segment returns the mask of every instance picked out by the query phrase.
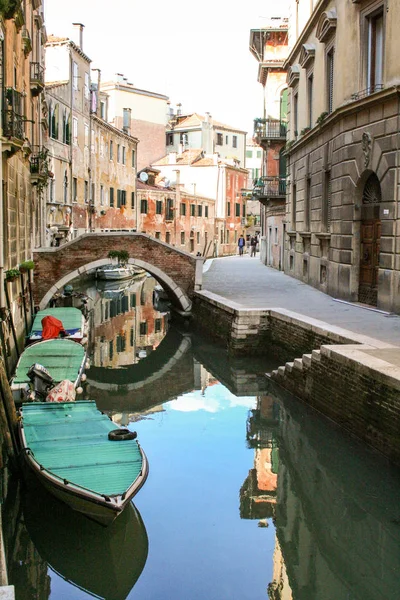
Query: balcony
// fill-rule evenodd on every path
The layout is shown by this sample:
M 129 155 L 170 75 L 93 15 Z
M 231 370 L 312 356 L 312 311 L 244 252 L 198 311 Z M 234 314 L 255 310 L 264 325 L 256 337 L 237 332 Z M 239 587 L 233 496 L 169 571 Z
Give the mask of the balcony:
M 383 84 L 375 84 L 365 89 L 355 93 L 351 95 L 351 100 L 355 100 L 354 101 L 362 99 L 367 97 L 375 93 L 384 89 L 384 88 Z
M 260 177 L 255 183 L 253 190 L 253 197 L 257 199 L 261 202 L 267 200 L 276 199 L 280 199 L 285 198 L 286 194 L 286 178 L 274 177 Z
M 47 178 L 51 176 L 49 172 L 48 165 L 48 149 L 44 147 L 34 146 L 32 149 L 33 151 L 30 157 L 30 161 L 31 183 L 36 186 L 39 182 L 43 182 L 47 180 Z
M 32 96 L 38 96 L 44 88 L 44 68 L 40 63 L 36 62 L 30 62 L 30 87 Z
M 25 137 L 24 125 L 25 119 L 22 108 L 23 104 L 22 99 L 22 94 L 13 88 L 6 88 L 4 92 L 4 96 L 2 116 L 3 116 L 3 137 L 8 138 L 12 145 L 19 147 L 23 144 Z M 6 149 L 11 151 L 11 147 Z
M 276 119 L 265 118 L 265 119 L 258 118 L 254 120 L 254 138 L 258 140 L 260 143 L 264 140 L 285 140 L 287 131 L 287 123 Z

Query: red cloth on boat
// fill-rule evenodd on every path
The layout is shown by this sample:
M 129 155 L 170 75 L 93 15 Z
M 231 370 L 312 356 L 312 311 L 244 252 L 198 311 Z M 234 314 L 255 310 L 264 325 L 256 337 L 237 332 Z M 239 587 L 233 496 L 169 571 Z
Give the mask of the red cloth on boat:
M 42 339 L 46 340 L 58 338 L 60 333 L 67 335 L 62 322 L 58 319 L 50 315 L 46 315 L 48 316 L 43 317 L 41 321 L 42 325 Z

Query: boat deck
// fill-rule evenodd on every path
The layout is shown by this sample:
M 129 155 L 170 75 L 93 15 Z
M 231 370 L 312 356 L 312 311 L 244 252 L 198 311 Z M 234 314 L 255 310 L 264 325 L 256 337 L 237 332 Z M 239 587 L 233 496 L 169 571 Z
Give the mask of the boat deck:
M 116 424 L 98 410 L 94 401 L 79 401 L 75 403 L 44 403 L 24 404 L 22 409 L 24 433 L 27 446 L 33 454 L 36 461 L 53 474 L 78 486 L 102 495 L 122 495 L 142 473 L 143 459 L 137 440 L 113 441 L 108 440 L 108 432 L 116 428 Z
M 67 379 L 73 382 L 78 378 L 85 356 L 85 350 L 83 346 L 73 341 L 64 339 L 56 339 L 36 343 L 26 347 L 19 360 L 13 381 L 13 385 L 25 384 L 31 382 L 27 374 L 32 364 L 39 363 L 49 370 L 51 377 L 57 382 Z
M 82 313 L 78 308 L 70 307 L 58 307 L 56 308 L 49 308 L 38 312 L 35 316 L 31 332 L 29 337 L 35 339 L 40 339 L 42 335 L 42 319 L 46 316 L 53 316 L 58 319 L 63 323 L 64 328 L 70 336 L 83 335 L 83 317 Z

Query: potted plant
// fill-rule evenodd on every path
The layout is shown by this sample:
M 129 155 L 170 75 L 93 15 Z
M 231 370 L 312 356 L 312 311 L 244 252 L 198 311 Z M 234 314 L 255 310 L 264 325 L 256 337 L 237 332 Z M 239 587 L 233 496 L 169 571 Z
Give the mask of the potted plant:
M 17 267 L 17 269 L 10 269 L 5 271 L 5 277 L 6 281 L 11 282 L 17 280 L 20 275 L 20 271 Z
M 118 264 L 124 265 L 128 262 L 129 258 L 129 254 L 127 251 L 123 250 L 122 251 L 116 250 L 110 250 L 108 254 L 108 258 L 112 259 L 116 259 L 118 260 Z
M 30 270 L 33 270 L 35 265 L 33 260 L 29 260 L 22 262 L 19 266 L 19 270 L 21 273 L 25 273 Z

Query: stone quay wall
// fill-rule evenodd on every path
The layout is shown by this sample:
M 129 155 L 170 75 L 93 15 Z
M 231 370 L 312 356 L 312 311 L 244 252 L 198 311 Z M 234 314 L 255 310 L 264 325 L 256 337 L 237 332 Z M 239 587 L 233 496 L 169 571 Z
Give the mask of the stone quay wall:
M 300 399 L 334 421 L 348 432 L 362 440 L 383 454 L 396 464 L 400 465 L 400 369 L 400 348 L 284 309 L 245 309 L 214 294 L 202 291 L 195 293 L 193 311 L 194 326 L 217 342 L 224 344 L 232 355 L 247 353 L 249 355 L 272 354 L 284 361 L 291 361 L 266 375 Z

